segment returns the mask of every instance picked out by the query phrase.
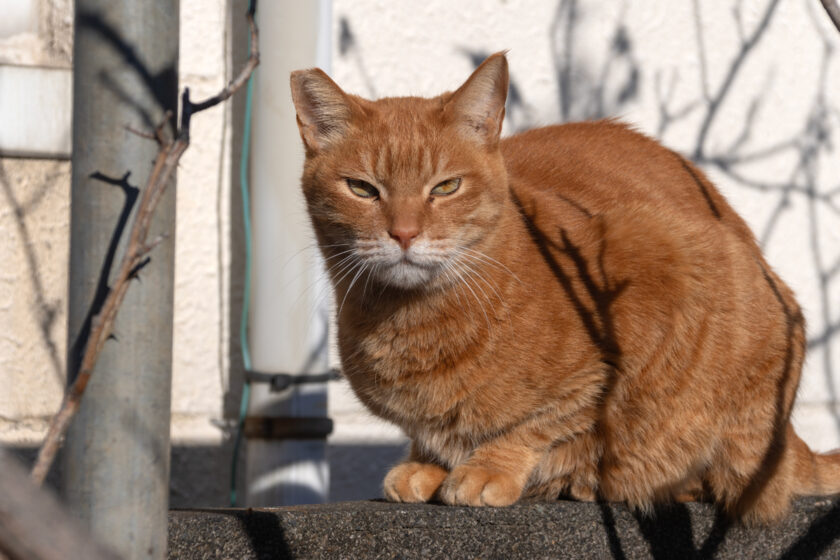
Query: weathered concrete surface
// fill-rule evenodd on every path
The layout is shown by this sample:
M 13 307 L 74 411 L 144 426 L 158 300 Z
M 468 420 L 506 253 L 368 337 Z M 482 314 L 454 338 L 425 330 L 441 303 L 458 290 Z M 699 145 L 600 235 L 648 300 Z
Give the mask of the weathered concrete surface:
M 728 523 L 711 505 L 691 503 L 660 509 L 652 519 L 633 513 L 621 505 L 566 502 L 527 504 L 504 508 L 460 508 L 435 505 L 394 504 L 372 501 L 265 509 L 174 510 L 170 513 L 169 558 L 187 559 L 352 558 L 490 558 L 511 559 L 562 558 L 643 558 L 688 560 L 697 558 L 772 559 L 840 558 L 840 499 L 810 499 L 799 501 L 786 521 L 773 528 L 748 529 Z

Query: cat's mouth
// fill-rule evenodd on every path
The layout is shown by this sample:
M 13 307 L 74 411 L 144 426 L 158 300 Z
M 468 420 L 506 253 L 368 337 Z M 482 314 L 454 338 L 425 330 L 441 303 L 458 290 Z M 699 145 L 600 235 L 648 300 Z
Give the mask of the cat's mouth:
M 405 264 L 422 268 L 433 269 L 438 268 L 440 264 L 436 263 L 424 262 L 411 257 L 409 253 L 403 253 L 401 258 L 397 264 Z

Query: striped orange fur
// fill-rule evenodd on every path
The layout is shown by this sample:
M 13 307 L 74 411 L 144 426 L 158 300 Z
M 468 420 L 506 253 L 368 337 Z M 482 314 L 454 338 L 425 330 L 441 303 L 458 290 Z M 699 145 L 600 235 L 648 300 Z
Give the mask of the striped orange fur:
M 506 58 L 498 53 L 488 58 L 458 90 L 432 98 L 388 98 L 372 101 L 345 93 L 319 69 L 294 72 L 290 80 L 306 155 L 302 184 L 311 219 L 336 293 L 341 364 L 358 398 L 374 413 L 399 425 L 412 440 L 409 457 L 390 471 L 384 482 L 385 495 L 394 501 L 503 506 L 525 497 L 621 500 L 646 512 L 656 502 L 708 496 L 730 514 L 756 524 L 783 518 L 794 495 L 840 492 L 840 463 L 836 456 L 814 455 L 790 428 L 789 417 L 800 375 L 805 345 L 803 317 L 792 293 L 766 263 L 750 230 L 700 170 L 671 150 L 613 120 L 551 126 L 500 139 L 508 81 Z

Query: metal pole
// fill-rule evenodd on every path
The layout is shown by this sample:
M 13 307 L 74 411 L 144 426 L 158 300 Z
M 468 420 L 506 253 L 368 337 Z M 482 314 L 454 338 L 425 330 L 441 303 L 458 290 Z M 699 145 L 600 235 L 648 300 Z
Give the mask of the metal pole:
M 178 80 L 179 0 L 75 0 L 74 84 L 70 271 L 69 276 L 68 373 L 72 379 L 82 350 L 81 343 L 123 252 L 138 187 L 143 187 L 158 147 L 154 142 L 132 133 L 126 127 L 149 132 L 163 119 L 165 110 L 176 110 Z M 173 184 L 159 205 L 149 238 L 168 233 L 169 239 L 154 250 L 149 264 L 139 271 L 139 280 L 130 288 L 115 322 L 114 336 L 102 352 L 78 414 L 68 434 L 64 457 L 64 494 L 70 511 L 88 525 L 96 536 L 129 559 L 165 558 L 166 550 L 170 450 L 169 446 L 175 213 L 175 193 Z
M 253 272 L 250 334 L 253 368 L 258 371 L 317 375 L 327 370 L 328 292 L 322 275 L 300 187 L 303 153 L 289 90 L 289 73 L 293 70 L 317 65 L 329 69 L 330 0 L 307 2 L 264 2 L 260 4 L 261 46 L 261 69 L 255 79 L 251 171 L 253 240 Z M 328 492 L 328 469 L 326 459 L 326 384 L 294 385 L 283 392 L 272 392 L 266 383 L 256 383 L 253 387 L 246 430 L 247 506 L 264 506 L 324 502 Z M 251 421 L 268 429 L 250 431 Z

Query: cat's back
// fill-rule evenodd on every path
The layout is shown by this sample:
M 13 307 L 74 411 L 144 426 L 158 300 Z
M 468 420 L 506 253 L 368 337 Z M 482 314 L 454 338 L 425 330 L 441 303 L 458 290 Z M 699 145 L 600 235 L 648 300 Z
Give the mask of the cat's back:
M 747 243 L 754 245 L 753 236 L 748 227 L 699 169 L 679 155 L 646 136 L 617 121 L 603 120 L 551 126 L 530 130 L 502 140 L 501 146 L 514 194 L 518 197 L 550 204 L 556 201 L 588 216 L 600 215 L 622 209 L 643 208 L 651 212 L 669 214 L 680 220 L 685 219 L 707 223 L 715 222 L 733 229 Z

